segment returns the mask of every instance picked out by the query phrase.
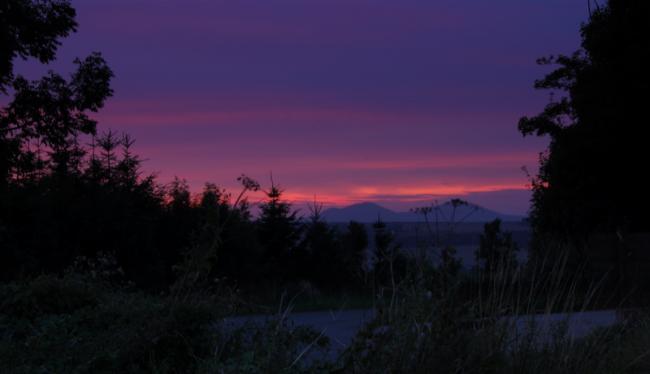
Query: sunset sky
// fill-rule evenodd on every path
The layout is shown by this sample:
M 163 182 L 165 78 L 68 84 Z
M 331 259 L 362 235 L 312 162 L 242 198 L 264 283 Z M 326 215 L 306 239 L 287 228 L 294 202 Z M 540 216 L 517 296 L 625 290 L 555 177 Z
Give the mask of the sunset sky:
M 144 171 L 157 173 L 161 182 L 168 182 L 176 175 L 187 180 L 197 193 L 207 180 L 234 191 L 237 177 L 244 172 L 268 187 L 270 172 L 289 198 L 298 204 L 315 198 L 331 206 L 371 200 L 398 210 L 458 196 L 502 212 L 524 214 L 528 209 L 528 180 L 522 166 L 535 173 L 539 152 L 546 147 L 546 139 L 522 138 L 516 127 L 519 116 L 537 113 L 548 100 L 548 93 L 535 92 L 531 85 L 549 69 L 535 65 L 536 58 L 556 53 L 570 53 L 579 47 L 578 27 L 587 15 L 585 0 L 257 0 L 210 1 L 186 0 L 73 0 L 78 13 L 79 31 L 64 41 L 53 70 L 70 71 L 72 58 L 100 50 L 115 73 L 114 96 L 97 116 L 100 131 L 110 129 L 131 133 L 137 140 L 136 150 L 145 160 Z M 34 79 L 42 72 L 35 63 L 17 63 L 17 72 Z

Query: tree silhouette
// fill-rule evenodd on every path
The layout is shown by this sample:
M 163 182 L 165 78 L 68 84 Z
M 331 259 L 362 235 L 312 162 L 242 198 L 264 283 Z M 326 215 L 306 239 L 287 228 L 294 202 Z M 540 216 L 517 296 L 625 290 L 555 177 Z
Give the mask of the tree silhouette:
M 367 257 L 368 241 L 368 234 L 366 228 L 363 224 L 354 221 L 350 221 L 345 231 L 341 237 L 341 245 L 342 247 L 341 254 L 344 272 L 348 279 L 346 279 L 348 284 L 358 283 L 363 280 L 366 271 L 365 266 Z
M 406 270 L 406 260 L 399 244 L 395 242 L 395 235 L 380 218 L 373 224 L 375 248 L 373 267 L 376 285 L 382 287 L 389 287 L 394 291 L 397 284 L 404 277 Z
M 524 135 L 550 136 L 550 144 L 546 152 L 540 155 L 540 167 L 538 175 L 533 180 L 533 203 L 531 218 L 537 235 L 551 235 L 581 243 L 594 231 L 618 232 L 650 230 L 650 198 L 643 178 L 647 167 L 646 140 L 643 134 L 647 114 L 645 109 L 650 85 L 650 71 L 646 63 L 650 58 L 650 24 L 647 20 L 650 9 L 650 2 L 640 1 L 612 0 L 606 5 L 593 10 L 588 21 L 581 26 L 582 48 L 570 56 L 561 56 L 539 59 L 540 65 L 554 64 L 560 66 L 534 84 L 536 89 L 551 90 L 551 101 L 540 114 L 519 120 L 519 130 Z
M 516 244 L 512 239 L 511 233 L 501 231 L 501 219 L 497 219 L 484 225 L 484 231 L 480 237 L 480 246 L 476 253 L 477 264 L 488 272 L 492 272 L 500 268 L 509 268 L 517 264 L 516 253 L 518 249 Z
M 258 240 L 264 251 L 264 260 L 269 266 L 267 274 L 282 277 L 291 277 L 295 275 L 289 273 L 295 273 L 294 269 L 290 269 L 290 257 L 291 253 L 296 247 L 300 238 L 301 230 L 301 226 L 297 216 L 297 211 L 292 210 L 291 204 L 282 199 L 282 190 L 272 182 L 271 189 L 265 192 L 267 200 L 260 204 L 260 215 L 256 223 Z
M 94 53 L 83 60 L 75 59 L 77 69 L 68 80 L 53 72 L 39 80 L 31 82 L 20 76 L 13 80 L 12 85 L 14 92 L 13 100 L 0 113 L 0 192 L 5 191 L 10 180 L 19 180 L 25 169 L 32 170 L 40 165 L 27 161 L 35 158 L 29 147 L 34 144 L 44 147 L 49 150 L 50 157 L 49 164 L 60 174 L 66 174 L 78 165 L 78 161 L 83 153 L 80 149 L 78 137 L 83 134 L 96 134 L 96 121 L 90 118 L 88 112 L 95 112 L 103 106 L 106 99 L 113 94 L 109 84 L 113 74 L 99 53 Z
M 67 0 L 36 1 L 32 0 L 5 0 L 0 3 L 0 92 L 5 90 L 6 85 L 10 83 L 13 78 L 14 59 L 18 57 L 24 59 L 31 57 L 37 58 L 42 64 L 52 61 L 60 44 L 59 39 L 67 36 L 72 32 L 76 31 L 77 24 L 75 19 L 76 11 Z
M 345 281 L 345 276 L 342 266 L 340 248 L 336 230 L 323 220 L 321 213 L 323 208 L 321 203 L 314 202 L 310 207 L 310 216 L 303 228 L 304 234 L 295 256 L 292 257 L 295 268 L 303 279 L 309 279 L 316 283 L 319 287 L 337 287 Z
M 99 220 L 117 218 L 104 215 L 94 202 L 101 200 L 108 206 L 114 199 L 103 199 L 101 190 L 85 179 L 89 171 L 84 169 L 86 152 L 80 136 L 96 134 L 96 123 L 89 115 L 102 107 L 106 99 L 112 95 L 110 84 L 113 73 L 99 53 L 94 53 L 84 59 L 75 59 L 76 70 L 67 78 L 51 71 L 39 80 L 30 81 L 14 73 L 14 59 L 34 57 L 43 63 L 52 61 L 62 38 L 76 29 L 75 12 L 68 0 L 55 1 L 7 0 L 0 3 L 0 93 L 12 94 L 7 106 L 0 109 L 0 233 L 0 271 L 3 277 L 63 269 L 74 256 L 108 248 L 119 236 L 105 240 Z M 142 215 L 152 213 L 140 207 Z

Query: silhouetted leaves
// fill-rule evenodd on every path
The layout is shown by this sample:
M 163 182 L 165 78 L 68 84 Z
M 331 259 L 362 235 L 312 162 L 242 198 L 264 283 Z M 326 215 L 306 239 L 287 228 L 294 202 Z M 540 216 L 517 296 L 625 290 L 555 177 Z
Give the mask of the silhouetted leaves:
M 3 0 L 0 4 L 0 92 L 5 90 L 5 86 L 13 79 L 13 62 L 16 57 L 24 59 L 31 57 L 37 58 L 40 62 L 45 63 L 52 61 L 60 44 L 59 39 L 67 36 L 72 32 L 76 31 L 77 23 L 75 19 L 76 12 L 68 0 L 52 0 L 46 1 L 24 0 Z
M 78 171 L 80 159 L 85 154 L 79 145 L 79 136 L 84 135 L 94 135 L 96 131 L 96 121 L 90 118 L 87 112 L 94 112 L 103 106 L 105 100 L 113 94 L 109 84 L 113 74 L 99 54 L 94 54 L 83 61 L 76 60 L 78 70 L 72 76 L 69 81 L 53 72 L 36 81 L 29 81 L 19 75 L 13 82 L 14 98 L 0 113 L 0 193 L 12 181 L 17 182 L 48 166 L 62 174 Z
M 521 118 L 518 129 L 524 135 L 548 135 L 551 141 L 547 152 L 541 154 L 539 174 L 532 180 L 533 192 L 532 222 L 538 235 L 550 235 L 579 243 L 585 241 L 585 237 L 596 231 L 627 232 L 650 230 L 650 198 L 645 187 L 643 170 L 648 167 L 644 131 L 648 93 L 650 89 L 650 71 L 646 63 L 650 58 L 650 24 L 646 21 L 650 10 L 650 3 L 643 1 L 610 0 L 608 5 L 595 9 L 590 18 L 581 28 L 582 49 L 569 56 L 560 56 L 541 59 L 539 63 L 557 65 L 556 69 L 534 84 L 537 89 L 551 90 L 551 101 L 539 115 Z

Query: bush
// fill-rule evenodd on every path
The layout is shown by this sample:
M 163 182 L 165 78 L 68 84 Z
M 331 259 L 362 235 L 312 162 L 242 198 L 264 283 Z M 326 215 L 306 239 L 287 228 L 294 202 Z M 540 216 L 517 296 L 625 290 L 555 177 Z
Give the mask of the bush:
M 232 307 L 215 297 L 205 294 L 188 294 L 181 297 L 155 296 L 102 285 L 71 275 L 61 278 L 51 276 L 41 277 L 29 282 L 0 286 L 0 294 L 3 298 L 0 310 L 0 360 L 3 372 L 14 373 L 186 373 L 210 370 L 221 372 L 238 371 L 248 364 L 255 368 L 283 368 L 290 372 L 310 370 L 298 356 L 313 340 L 315 335 L 307 329 L 290 329 L 286 323 L 271 323 L 255 327 L 241 327 L 231 330 L 218 323 Z
M 81 280 L 70 276 L 61 279 L 49 276 L 23 284 L 13 284 L 2 288 L 2 295 L 13 295 L 3 303 L 0 312 L 0 330 L 2 334 L 0 353 L 5 368 L 18 372 L 150 372 L 155 370 L 165 372 L 188 371 L 194 363 L 194 357 L 208 354 L 212 337 L 209 327 L 218 315 L 212 300 L 195 298 L 182 304 L 169 299 L 109 289 L 95 285 L 84 284 Z
M 0 315 L 7 316 L 13 316 L 28 320 L 33 320 L 46 315 L 68 314 L 87 307 L 97 306 L 99 299 L 99 293 L 97 289 L 79 279 L 68 278 L 62 279 L 51 276 L 41 276 L 30 282 L 29 286 L 14 284 L 6 285 L 0 288 Z

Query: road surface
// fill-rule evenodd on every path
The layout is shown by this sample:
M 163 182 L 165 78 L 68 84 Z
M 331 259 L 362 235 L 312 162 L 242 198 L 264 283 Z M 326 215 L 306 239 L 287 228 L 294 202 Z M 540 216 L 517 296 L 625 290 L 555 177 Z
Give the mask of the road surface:
M 343 351 L 352 341 L 356 333 L 368 322 L 374 317 L 374 311 L 370 309 L 350 310 L 303 312 L 289 314 L 287 318 L 293 325 L 298 326 L 302 325 L 311 327 L 330 339 L 333 358 Z M 563 313 L 520 316 L 515 318 L 514 323 L 517 332 L 525 332 L 533 318 L 542 336 L 552 333 L 550 327 L 567 320 L 568 326 L 568 335 L 573 338 L 584 337 L 598 327 L 612 326 L 622 320 L 615 310 L 577 312 L 570 314 Z M 251 315 L 227 318 L 224 322 L 227 326 L 236 327 L 248 323 L 259 324 L 263 323 L 274 316 L 262 315 Z

